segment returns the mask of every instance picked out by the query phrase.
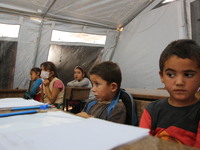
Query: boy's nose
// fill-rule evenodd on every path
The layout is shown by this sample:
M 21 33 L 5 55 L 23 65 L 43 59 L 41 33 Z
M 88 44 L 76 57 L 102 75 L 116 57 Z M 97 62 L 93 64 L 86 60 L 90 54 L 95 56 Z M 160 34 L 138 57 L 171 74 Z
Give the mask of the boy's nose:
M 184 78 L 182 76 L 178 76 L 177 78 L 176 76 L 176 82 L 175 80 L 176 84 L 177 85 L 184 85 Z
M 95 92 L 95 88 L 96 87 L 92 86 L 91 91 L 94 92 Z

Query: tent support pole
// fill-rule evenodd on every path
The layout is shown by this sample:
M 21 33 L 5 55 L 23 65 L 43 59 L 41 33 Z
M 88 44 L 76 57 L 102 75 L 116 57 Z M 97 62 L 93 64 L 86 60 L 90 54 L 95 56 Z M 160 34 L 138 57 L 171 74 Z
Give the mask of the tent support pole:
M 188 27 L 189 29 L 187 16 L 187 12 L 186 8 L 187 10 L 186 5 L 186 0 L 183 0 L 183 4 L 184 18 L 185 30 L 186 34 L 185 32 L 186 36 L 186 38 L 189 38 L 189 30 Z
M 39 34 L 37 42 L 38 43 L 37 46 L 34 60 L 33 65 L 34 67 L 36 64 L 37 58 L 40 45 L 41 37 L 42 33 L 43 23 L 44 22 L 42 19 L 39 30 Z
M 110 57 L 109 60 L 110 62 L 112 60 L 115 52 L 118 41 L 119 37 L 121 32 L 119 32 L 117 37 L 116 38 L 115 42 L 114 49 L 112 52 Z

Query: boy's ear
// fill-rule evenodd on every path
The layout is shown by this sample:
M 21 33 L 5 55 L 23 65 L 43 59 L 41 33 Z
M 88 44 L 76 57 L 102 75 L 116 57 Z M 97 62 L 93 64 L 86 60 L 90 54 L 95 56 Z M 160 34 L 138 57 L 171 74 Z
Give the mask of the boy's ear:
M 159 71 L 160 78 L 162 83 L 164 83 L 163 76 L 163 72 L 161 71 Z
M 111 91 L 113 92 L 117 91 L 118 87 L 117 83 L 113 82 L 111 84 Z

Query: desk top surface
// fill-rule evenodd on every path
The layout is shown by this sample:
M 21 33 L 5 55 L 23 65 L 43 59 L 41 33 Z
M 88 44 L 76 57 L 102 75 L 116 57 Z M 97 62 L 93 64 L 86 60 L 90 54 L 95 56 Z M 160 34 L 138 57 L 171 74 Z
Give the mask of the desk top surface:
M 136 142 L 128 143 L 130 144 L 125 144 L 121 146 L 115 148 L 112 150 L 198 150 L 198 149 L 188 146 L 182 145 L 184 144 L 179 144 L 177 143 L 164 140 L 160 139 L 156 137 L 150 136 L 148 136 Z
M 127 91 L 132 94 L 133 97 L 137 98 L 152 99 L 160 99 L 164 98 L 169 97 L 169 92 L 168 94 L 167 90 L 159 89 L 150 89 L 134 88 L 126 88 Z
M 26 89 L 0 89 L 0 93 L 5 93 L 18 92 L 26 92 L 28 90 Z
M 137 99 L 137 98 L 142 99 L 148 99 L 146 100 L 151 99 L 155 100 L 157 99 L 161 99 L 169 97 L 169 92 L 168 94 L 167 90 L 163 89 L 150 89 L 134 88 L 125 88 L 128 92 L 132 94 L 133 97 Z M 200 97 L 200 92 L 198 92 L 197 91 L 196 95 L 199 99 Z

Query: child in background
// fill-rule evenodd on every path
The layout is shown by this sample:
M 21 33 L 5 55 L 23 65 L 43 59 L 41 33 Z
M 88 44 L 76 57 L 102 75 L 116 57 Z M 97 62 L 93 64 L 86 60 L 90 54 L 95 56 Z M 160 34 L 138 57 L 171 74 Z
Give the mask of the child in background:
M 48 61 L 46 62 L 45 62 L 40 65 L 42 72 L 41 71 L 41 76 L 43 79 L 44 80 L 42 84 L 41 101 L 42 102 L 55 105 L 57 108 L 61 108 L 61 107 L 63 104 L 64 89 L 64 85 L 62 81 L 61 80 L 57 78 L 57 69 L 54 63 Z
M 109 116 L 107 116 L 108 109 L 110 105 L 118 96 L 121 84 L 122 77 L 121 76 L 121 72 L 119 67 L 117 64 L 110 61 L 105 61 L 92 67 L 92 68 L 89 73 L 92 84 L 93 85 L 92 90 L 97 101 L 93 100 L 87 102 L 85 107 L 82 112 L 77 114 L 79 116 L 87 118 L 92 117 L 94 117 L 119 123 L 125 123 L 126 115 L 126 109 L 123 103 L 124 102 L 119 101 L 111 111 Z M 95 104 L 88 109 L 88 107 L 91 103 Z
M 40 94 L 41 96 L 40 90 L 40 86 L 42 82 L 42 81 L 41 77 L 40 79 L 41 69 L 36 67 L 34 68 L 32 68 L 30 72 L 30 75 L 31 81 L 35 81 L 34 82 L 30 89 L 28 90 L 30 91 L 27 91 L 24 97 L 24 98 L 29 99 L 33 99 L 39 101 L 40 99 Z
M 82 67 L 78 66 L 77 65 L 74 69 L 74 80 L 71 81 L 67 83 L 67 86 L 83 87 L 87 87 L 91 88 L 92 86 L 90 80 L 87 78 L 86 73 Z M 70 111 L 70 112 L 75 113 L 79 113 L 84 106 L 87 100 L 83 101 L 72 101 L 68 103 L 72 108 Z M 90 92 L 89 99 L 93 99 L 94 97 L 92 93 L 93 92 Z
M 71 86 L 86 87 L 92 87 L 90 80 L 88 79 L 85 72 L 82 67 L 78 66 L 77 65 L 74 69 L 74 80 L 71 81 L 67 83 L 67 86 Z
M 160 69 L 160 75 L 161 79 L 170 95 L 170 97 L 162 100 L 158 100 L 148 105 L 144 111 L 140 121 L 140 127 L 142 127 L 150 129 L 150 134 L 159 138 L 168 140 L 194 147 L 200 148 L 200 100 L 194 96 L 200 86 L 200 47 L 193 40 L 185 39 L 175 41 L 169 44 L 161 54 L 159 63 Z

